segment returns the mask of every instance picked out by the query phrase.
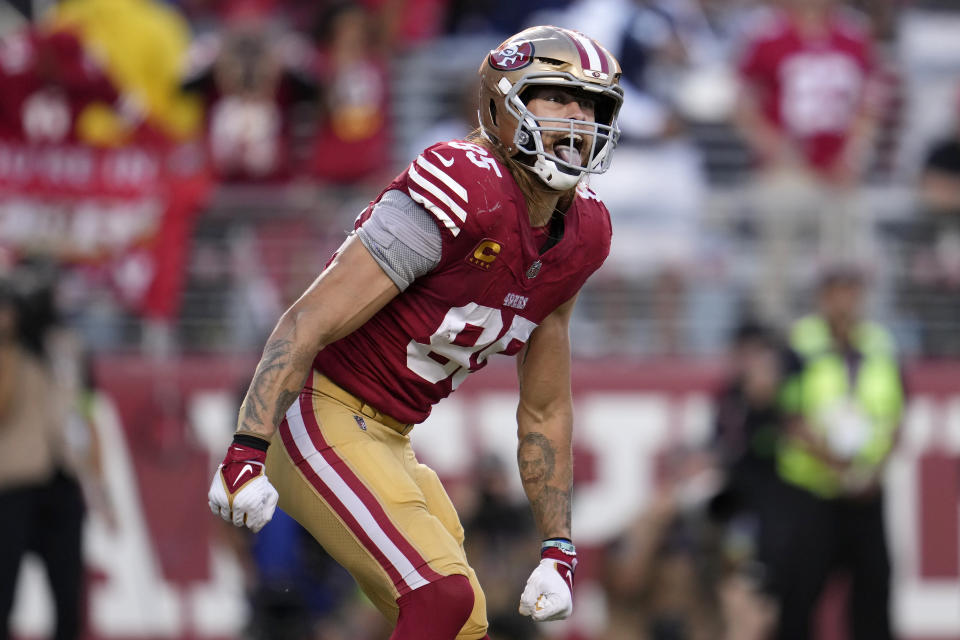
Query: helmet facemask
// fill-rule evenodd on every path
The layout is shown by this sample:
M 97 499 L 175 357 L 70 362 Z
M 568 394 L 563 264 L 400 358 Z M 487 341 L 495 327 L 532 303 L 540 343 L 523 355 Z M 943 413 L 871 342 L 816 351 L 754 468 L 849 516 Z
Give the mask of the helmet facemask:
M 603 172 L 608 168 L 613 150 L 619 139 L 617 116 L 623 100 L 623 90 L 619 85 L 621 69 L 615 58 L 595 41 L 580 33 L 549 25 L 528 28 L 509 38 L 485 57 L 478 72 L 481 78 L 479 110 L 481 133 L 505 154 L 552 189 L 564 191 L 575 186 L 585 174 Z M 593 104 L 593 123 L 587 114 L 536 109 L 550 117 L 537 117 L 527 106 L 535 96 L 530 93 L 538 87 L 551 87 L 562 90 L 576 100 L 588 97 Z M 582 119 L 558 118 L 557 115 L 576 115 Z M 565 139 L 567 147 L 559 145 Z
M 603 173 L 609 168 L 613 150 L 618 142 L 620 134 L 616 119 L 622 100 L 622 90 L 617 86 L 605 87 L 581 81 L 570 74 L 562 72 L 529 73 L 508 88 L 509 80 L 501 79 L 499 88 L 505 92 L 504 105 L 508 114 L 518 121 L 512 144 L 520 152 L 515 158 L 554 190 L 565 190 L 574 187 L 585 174 Z M 528 108 L 522 97 L 525 91 L 538 86 L 550 86 L 574 91 L 592 98 L 595 103 L 595 122 L 569 118 L 552 118 L 536 116 Z M 548 148 L 544 141 L 543 133 L 558 134 L 558 142 L 566 144 L 566 150 L 554 144 Z

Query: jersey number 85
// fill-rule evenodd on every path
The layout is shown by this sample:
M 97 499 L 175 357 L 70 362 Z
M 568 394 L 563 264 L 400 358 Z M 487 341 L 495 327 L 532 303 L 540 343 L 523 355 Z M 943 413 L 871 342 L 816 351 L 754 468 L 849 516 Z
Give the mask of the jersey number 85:
M 407 347 L 407 367 L 420 377 L 432 383 L 438 383 L 452 376 L 452 388 L 456 389 L 469 373 L 483 367 L 490 355 L 503 352 L 513 354 L 521 349 L 537 325 L 516 314 L 506 331 L 501 310 L 472 303 L 464 306 L 450 309 L 427 344 L 412 340 Z

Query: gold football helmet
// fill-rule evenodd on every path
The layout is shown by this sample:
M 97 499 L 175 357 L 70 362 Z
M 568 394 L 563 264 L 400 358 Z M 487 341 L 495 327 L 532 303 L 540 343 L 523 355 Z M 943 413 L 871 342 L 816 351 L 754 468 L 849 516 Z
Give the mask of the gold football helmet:
M 621 70 L 618 62 L 607 50 L 584 34 L 553 26 L 537 26 L 525 30 L 511 37 L 486 56 L 480 68 L 479 119 L 483 135 L 538 176 L 547 185 L 560 191 L 574 187 L 585 173 L 603 173 L 609 166 L 612 154 L 620 135 L 617 118 L 623 99 L 623 91 L 619 84 Z M 537 118 L 527 109 L 524 93 L 529 88 L 543 85 L 561 87 L 589 96 L 595 103 L 595 123 L 566 118 Z M 545 148 L 542 132 L 568 133 L 551 148 Z M 586 160 L 580 165 L 569 160 L 582 157 L 581 147 L 588 136 L 592 138 Z M 558 154 L 555 149 L 562 144 L 568 149 Z

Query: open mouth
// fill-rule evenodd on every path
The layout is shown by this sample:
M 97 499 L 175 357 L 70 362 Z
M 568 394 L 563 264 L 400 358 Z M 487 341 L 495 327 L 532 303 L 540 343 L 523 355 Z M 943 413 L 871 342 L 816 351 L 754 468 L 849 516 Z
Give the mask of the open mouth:
M 581 151 L 583 144 L 582 136 L 574 134 L 574 135 L 564 137 L 556 141 L 553 146 L 553 153 L 560 159 L 565 162 L 575 166 L 582 166 L 582 156 Z

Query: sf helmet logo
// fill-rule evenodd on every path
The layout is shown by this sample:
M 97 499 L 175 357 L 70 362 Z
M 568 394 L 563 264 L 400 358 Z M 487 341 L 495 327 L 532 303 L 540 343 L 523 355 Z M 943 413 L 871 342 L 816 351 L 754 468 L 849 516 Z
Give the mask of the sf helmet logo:
M 530 64 L 533 59 L 534 48 L 532 43 L 524 41 L 517 42 L 515 41 L 506 43 L 496 50 L 491 52 L 489 58 L 490 65 L 496 69 L 504 71 L 510 71 L 522 68 Z

